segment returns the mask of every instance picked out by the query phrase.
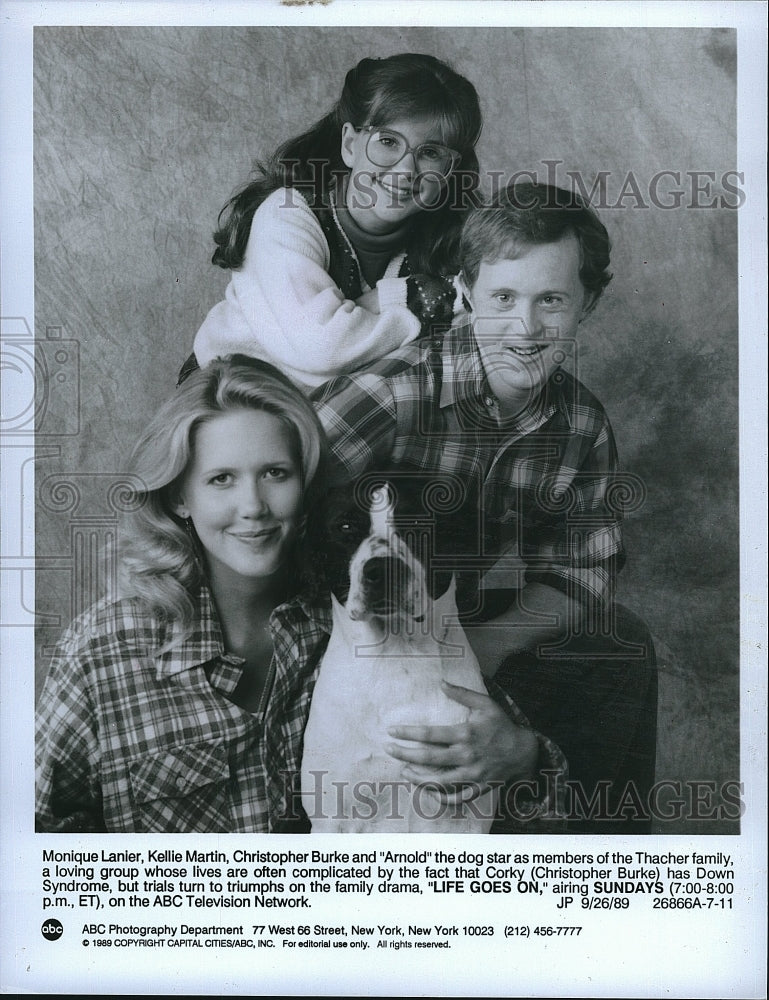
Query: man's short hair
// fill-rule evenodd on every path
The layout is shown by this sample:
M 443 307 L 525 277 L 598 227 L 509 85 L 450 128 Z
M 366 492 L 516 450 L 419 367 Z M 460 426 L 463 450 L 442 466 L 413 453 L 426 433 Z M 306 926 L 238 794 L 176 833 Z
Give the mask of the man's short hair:
M 492 263 L 503 258 L 515 259 L 523 248 L 556 242 L 572 231 L 580 244 L 580 279 L 586 291 L 594 296 L 594 304 L 613 276 L 608 272 L 611 245 L 607 231 L 592 208 L 575 192 L 553 186 L 528 182 L 509 185 L 500 191 L 485 205 L 470 211 L 463 226 L 460 245 L 460 262 L 465 281 L 469 288 L 476 283 L 482 262 Z

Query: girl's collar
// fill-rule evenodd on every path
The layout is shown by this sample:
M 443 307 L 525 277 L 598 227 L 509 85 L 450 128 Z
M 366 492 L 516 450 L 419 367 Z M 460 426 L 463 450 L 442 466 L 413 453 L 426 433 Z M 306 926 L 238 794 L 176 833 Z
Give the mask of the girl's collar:
M 389 233 L 381 235 L 371 234 L 359 226 L 346 206 L 346 194 L 349 175 L 346 175 L 329 193 L 329 201 L 336 224 L 353 247 L 359 248 L 366 252 L 391 252 L 403 246 L 412 226 L 412 219 L 407 220 L 395 230 Z

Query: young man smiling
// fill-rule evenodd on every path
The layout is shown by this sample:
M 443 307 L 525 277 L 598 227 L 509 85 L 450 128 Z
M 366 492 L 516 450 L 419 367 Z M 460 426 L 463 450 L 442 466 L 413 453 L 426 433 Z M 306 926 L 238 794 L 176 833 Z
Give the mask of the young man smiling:
M 315 393 L 317 410 L 330 439 L 336 480 L 348 481 L 369 470 L 397 466 L 450 475 L 473 501 L 477 515 L 477 550 L 464 566 L 482 580 L 482 606 L 474 615 L 482 624 L 467 631 L 485 672 L 503 684 L 538 729 L 562 746 L 578 785 L 575 829 L 645 832 L 648 818 L 638 806 L 653 777 L 656 712 L 656 681 L 651 640 L 642 622 L 613 604 L 614 579 L 624 560 L 616 446 L 609 420 L 600 402 L 562 365 L 574 354 L 577 332 L 609 281 L 610 242 L 605 228 L 592 210 L 572 193 L 544 185 L 522 184 L 502 190 L 488 206 L 470 212 L 462 233 L 460 279 L 470 314 L 444 334 L 397 351 L 366 370 L 331 382 Z M 597 792 L 597 805 L 583 806 Z

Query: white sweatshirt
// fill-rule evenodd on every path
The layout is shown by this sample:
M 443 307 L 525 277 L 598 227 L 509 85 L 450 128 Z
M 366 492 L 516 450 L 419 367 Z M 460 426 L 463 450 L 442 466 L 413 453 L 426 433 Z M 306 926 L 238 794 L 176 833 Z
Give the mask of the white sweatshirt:
M 305 199 L 296 190 L 281 188 L 269 195 L 255 213 L 242 267 L 233 271 L 223 300 L 211 309 L 195 337 L 194 352 L 201 367 L 216 358 L 238 352 L 272 362 L 301 387 L 313 388 L 338 375 L 354 371 L 415 339 L 420 333 L 419 319 L 406 308 L 406 279 L 396 276 L 404 255 L 395 256 L 376 286 L 377 296 L 366 290 L 357 302 L 346 300 L 328 273 L 331 255 L 325 235 Z

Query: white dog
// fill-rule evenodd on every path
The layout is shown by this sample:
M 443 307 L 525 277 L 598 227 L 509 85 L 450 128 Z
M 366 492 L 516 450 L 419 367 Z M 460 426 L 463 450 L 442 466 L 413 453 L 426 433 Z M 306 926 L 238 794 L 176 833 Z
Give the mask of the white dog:
M 373 494 L 368 535 L 362 538 L 349 564 L 349 588 L 344 606 L 333 596 L 333 631 L 321 665 L 305 733 L 302 766 L 302 800 L 315 832 L 488 832 L 494 812 L 494 797 L 490 791 L 469 803 L 448 805 L 430 791 L 430 785 L 413 785 L 402 778 L 403 763 L 385 752 L 385 744 L 394 742 L 386 730 L 393 725 L 454 725 L 467 721 L 471 710 L 447 697 L 441 689 L 441 679 L 486 694 L 479 666 L 458 620 L 454 578 L 441 596 L 433 597 L 423 564 L 393 527 L 394 493 L 386 486 Z

